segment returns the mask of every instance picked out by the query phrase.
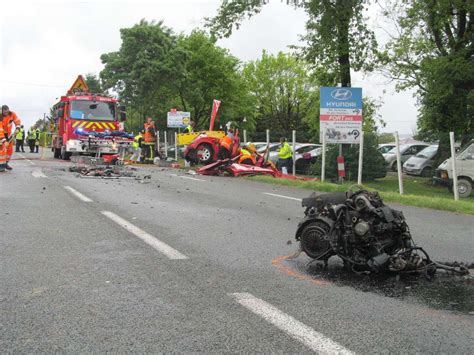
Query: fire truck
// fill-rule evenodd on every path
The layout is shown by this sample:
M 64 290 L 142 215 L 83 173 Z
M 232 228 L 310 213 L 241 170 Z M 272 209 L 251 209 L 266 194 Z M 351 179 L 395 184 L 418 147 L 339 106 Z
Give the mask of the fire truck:
M 53 106 L 54 132 L 52 138 L 52 149 L 55 158 L 60 158 L 67 161 L 71 155 L 104 155 L 119 154 L 119 147 L 126 148 L 130 147 L 133 141 L 133 135 L 125 132 L 122 124 L 126 121 L 125 107 L 120 105 L 117 99 L 103 94 L 90 93 L 87 84 L 80 74 L 65 96 L 61 96 L 60 101 Z

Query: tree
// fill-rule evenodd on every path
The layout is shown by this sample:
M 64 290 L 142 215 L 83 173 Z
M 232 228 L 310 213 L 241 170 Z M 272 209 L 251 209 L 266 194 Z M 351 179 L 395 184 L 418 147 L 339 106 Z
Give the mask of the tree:
M 307 63 L 290 54 L 279 53 L 275 56 L 267 54 L 264 50 L 260 59 L 248 63 L 243 70 L 243 75 L 256 104 L 255 108 L 258 115 L 257 128 L 262 131 L 271 127 L 272 131 L 276 131 L 286 136 L 290 136 L 292 129 L 301 132 L 307 132 L 310 126 L 310 122 L 315 121 L 319 99 L 319 92 L 310 77 L 310 73 Z
M 385 48 L 383 66 L 385 75 L 398 81 L 397 88 L 401 90 L 408 88 L 415 88 L 420 108 L 418 124 L 419 136 L 438 138 L 440 140 L 439 151 L 442 160 L 448 153 L 448 131 L 454 131 L 465 142 L 474 132 L 473 120 L 474 100 L 474 33 L 474 2 L 467 0 L 404 0 L 396 3 L 388 2 L 384 11 L 385 15 L 393 19 L 397 31 Z
M 190 113 L 197 126 L 204 128 L 208 126 L 211 113 L 213 100 L 218 99 L 222 103 L 220 107 L 217 121 L 223 123 L 237 119 L 241 122 L 245 116 L 247 128 L 253 127 L 254 111 L 252 102 L 241 76 L 240 67 L 240 61 L 229 53 L 227 49 L 216 46 L 216 41 L 204 32 L 199 30 L 195 30 L 188 36 L 181 35 L 178 39 L 177 44 L 181 58 L 180 70 L 175 72 L 173 87 L 178 99 L 175 105 Z
M 101 93 L 104 91 L 101 84 L 100 79 L 98 76 L 92 73 L 88 73 L 85 77 L 85 81 L 88 87 L 89 87 L 89 91 L 92 93 Z
M 363 15 L 370 1 L 366 0 L 311 0 L 307 1 L 287 0 L 288 4 L 304 8 L 310 18 L 306 24 L 306 34 L 302 37 L 307 43 L 306 47 L 302 48 L 302 53 L 308 62 L 313 64 L 317 70 L 319 81 L 324 85 L 335 86 L 338 82 L 342 86 L 351 86 L 351 70 L 372 70 L 376 54 L 377 43 L 374 34 L 367 26 Z M 223 0 L 216 16 L 211 19 L 207 19 L 207 26 L 211 28 L 211 33 L 218 36 L 230 37 L 234 27 L 238 29 L 243 19 L 248 18 L 260 12 L 262 8 L 269 1 L 253 0 L 229 1 Z

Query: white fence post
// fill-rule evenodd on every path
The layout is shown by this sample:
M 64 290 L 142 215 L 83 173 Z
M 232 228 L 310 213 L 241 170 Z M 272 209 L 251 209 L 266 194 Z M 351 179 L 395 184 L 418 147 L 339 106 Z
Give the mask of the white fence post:
M 292 140 L 293 148 L 292 146 L 293 154 L 293 163 L 292 168 L 293 176 L 297 175 L 296 174 L 296 163 L 295 156 L 296 138 L 296 130 L 293 130 L 292 133 Z
M 363 154 L 364 136 L 364 131 L 361 131 L 360 140 L 359 158 L 358 169 L 358 185 L 361 185 L 362 183 L 362 178 L 363 160 Z
M 244 140 L 244 144 L 247 144 L 247 133 L 246 129 L 243 130 Z
M 168 157 L 168 148 L 167 135 L 167 131 L 164 131 L 164 148 L 165 152 L 164 153 L 165 157 Z
M 159 155 L 160 153 L 160 131 L 157 131 L 157 151 Z
M 267 146 L 270 142 L 270 130 L 268 129 L 266 129 L 266 140 Z
M 175 145 L 174 143 L 175 151 L 175 158 L 176 162 L 178 159 L 178 151 L 177 136 L 177 132 L 174 132 L 174 136 L 175 142 L 174 141 Z
M 323 131 L 322 146 L 322 163 L 321 178 L 321 182 L 324 182 L 325 180 L 325 172 L 326 154 L 326 130 L 324 127 Z
M 399 184 L 399 191 L 400 195 L 403 195 L 404 194 L 403 185 L 402 173 L 401 164 L 401 159 L 399 145 L 399 139 L 398 132 L 399 131 L 395 132 L 396 153 L 397 163 L 397 168 Z
M 451 156 L 452 166 L 453 184 L 454 198 L 456 201 L 459 200 L 458 183 L 456 165 L 455 153 L 455 149 L 454 142 L 455 144 L 454 136 L 454 132 L 450 132 L 450 140 Z

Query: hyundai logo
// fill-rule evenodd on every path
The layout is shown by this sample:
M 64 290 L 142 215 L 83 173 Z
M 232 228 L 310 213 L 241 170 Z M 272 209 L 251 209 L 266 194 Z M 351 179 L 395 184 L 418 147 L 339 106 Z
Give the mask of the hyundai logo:
M 351 98 L 352 97 L 352 93 L 350 90 L 342 88 L 338 88 L 340 89 L 333 90 L 331 93 L 331 97 L 334 99 L 339 100 L 347 100 Z

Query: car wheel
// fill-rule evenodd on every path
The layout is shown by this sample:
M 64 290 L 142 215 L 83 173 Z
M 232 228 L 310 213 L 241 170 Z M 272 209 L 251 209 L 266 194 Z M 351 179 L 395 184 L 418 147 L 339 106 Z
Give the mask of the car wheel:
M 421 177 L 426 177 L 424 178 L 431 177 L 432 173 L 432 169 L 429 167 L 425 167 L 421 172 Z
M 200 144 L 197 148 L 197 156 L 201 164 L 208 164 L 212 162 L 213 158 L 214 152 L 212 148 L 209 144 L 203 143 L 205 144 Z
M 458 182 L 458 193 L 459 197 L 465 198 L 470 196 L 472 191 L 472 187 L 471 182 L 465 179 L 459 179 Z

